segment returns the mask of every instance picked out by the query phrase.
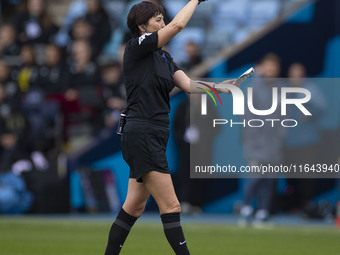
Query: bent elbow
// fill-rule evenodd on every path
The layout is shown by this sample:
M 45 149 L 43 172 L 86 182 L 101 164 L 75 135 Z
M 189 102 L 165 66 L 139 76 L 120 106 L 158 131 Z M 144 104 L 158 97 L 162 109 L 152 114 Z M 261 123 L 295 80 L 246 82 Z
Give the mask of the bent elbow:
M 173 26 L 177 33 L 184 29 L 185 25 L 179 22 L 178 23 L 174 23 Z

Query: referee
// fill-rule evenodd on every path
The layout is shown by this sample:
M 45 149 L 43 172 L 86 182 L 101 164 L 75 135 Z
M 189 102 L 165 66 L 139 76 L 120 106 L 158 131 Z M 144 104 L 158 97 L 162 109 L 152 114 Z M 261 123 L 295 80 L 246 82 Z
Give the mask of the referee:
M 175 63 L 169 53 L 160 49 L 186 26 L 199 3 L 206 0 L 191 0 L 166 27 L 163 18 L 164 10 L 159 4 L 144 1 L 133 6 L 128 14 L 127 21 L 128 26 L 134 38 L 127 43 L 124 55 L 124 74 L 127 96 L 127 122 L 124 128 L 121 142 L 123 157 L 130 167 L 130 172 L 127 196 L 122 208 L 112 226 L 110 231 L 105 255 L 114 255 L 119 254 L 131 228 L 135 222 L 142 214 L 148 199 L 151 194 L 158 205 L 166 237 L 172 248 L 176 254 L 190 254 L 185 240 L 180 221 L 180 204 L 177 198 L 169 171 L 165 152 L 169 135 L 169 125 L 170 99 L 169 92 L 176 86 L 190 94 L 190 79 Z M 220 89 L 219 92 L 228 92 Z

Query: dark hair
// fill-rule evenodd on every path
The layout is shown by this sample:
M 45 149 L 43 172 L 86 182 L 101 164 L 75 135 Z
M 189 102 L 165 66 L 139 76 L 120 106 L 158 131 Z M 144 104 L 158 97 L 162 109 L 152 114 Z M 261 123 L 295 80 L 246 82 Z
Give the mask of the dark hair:
M 105 63 L 101 66 L 101 72 L 104 73 L 104 72 L 112 70 L 110 69 L 112 68 L 120 68 L 120 66 L 119 62 L 115 61 L 109 61 Z
M 279 66 L 281 63 L 281 59 L 277 54 L 273 53 L 267 53 L 263 58 L 261 61 L 261 63 L 266 62 L 264 61 L 269 61 L 277 63 Z
M 143 2 L 136 4 L 131 8 L 127 18 L 127 24 L 134 38 L 135 37 L 139 37 L 140 35 L 140 31 L 138 25 L 148 24 L 149 19 L 157 15 L 162 14 L 164 15 L 164 10 L 162 6 L 161 5 L 149 2 L 143 1 Z

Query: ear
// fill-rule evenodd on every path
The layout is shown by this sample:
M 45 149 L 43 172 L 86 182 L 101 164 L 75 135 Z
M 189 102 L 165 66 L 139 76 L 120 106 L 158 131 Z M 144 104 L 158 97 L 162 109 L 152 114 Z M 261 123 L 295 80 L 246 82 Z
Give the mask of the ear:
M 146 25 L 138 25 L 139 29 L 142 33 L 146 33 L 147 32 Z

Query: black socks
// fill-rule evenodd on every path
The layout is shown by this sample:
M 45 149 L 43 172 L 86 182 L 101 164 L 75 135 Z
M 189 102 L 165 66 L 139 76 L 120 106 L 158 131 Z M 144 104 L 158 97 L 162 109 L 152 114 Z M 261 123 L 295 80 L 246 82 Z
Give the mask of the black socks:
M 130 215 L 122 209 L 119 213 L 110 230 L 107 247 L 106 248 L 105 255 L 118 255 L 129 233 L 137 218 Z M 161 217 L 166 237 L 176 255 L 191 255 L 187 247 L 180 221 L 180 213 L 168 213 L 166 214 L 162 214 Z
M 180 213 L 166 213 L 168 214 L 163 214 L 161 215 L 161 219 L 163 224 L 164 230 L 166 237 L 172 248 L 176 254 L 177 255 L 190 255 L 190 253 L 187 247 L 180 221 Z
M 122 208 L 112 226 L 110 230 L 107 247 L 105 253 L 105 255 L 115 255 L 119 254 L 122 247 L 128 235 L 130 230 L 134 224 L 137 219 L 137 218 L 132 216 L 125 212 Z

